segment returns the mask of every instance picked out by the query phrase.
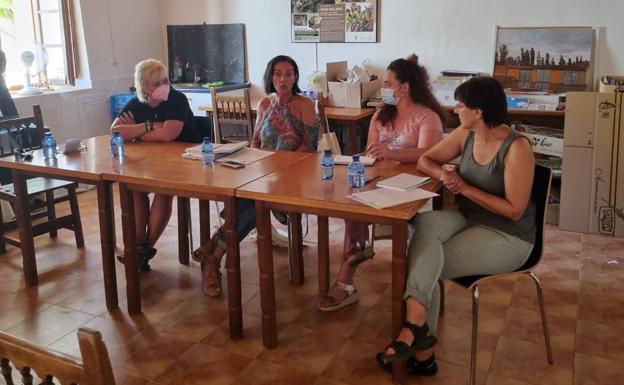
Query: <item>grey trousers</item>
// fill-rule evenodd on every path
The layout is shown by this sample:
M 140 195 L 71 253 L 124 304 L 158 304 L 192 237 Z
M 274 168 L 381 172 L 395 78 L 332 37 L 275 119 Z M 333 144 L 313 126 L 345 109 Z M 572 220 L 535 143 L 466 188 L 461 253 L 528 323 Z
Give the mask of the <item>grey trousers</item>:
M 427 323 L 432 333 L 436 334 L 440 304 L 440 288 L 437 281 L 441 280 L 473 275 L 498 274 L 514 271 L 523 265 L 530 255 L 533 245 L 516 237 L 489 227 L 469 224 L 459 211 L 433 211 L 417 215 L 412 222 L 415 231 L 408 248 L 408 269 L 407 284 L 404 299 L 415 298 L 427 309 L 428 315 Z

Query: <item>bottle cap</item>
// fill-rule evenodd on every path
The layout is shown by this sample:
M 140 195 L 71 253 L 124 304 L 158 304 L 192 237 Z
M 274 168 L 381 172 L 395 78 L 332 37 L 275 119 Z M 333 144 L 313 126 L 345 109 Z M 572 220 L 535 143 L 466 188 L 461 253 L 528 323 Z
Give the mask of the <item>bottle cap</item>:
M 332 152 L 331 148 L 328 148 L 324 149 L 324 154 L 327 155 L 331 155 L 332 153 Z
M 360 157 L 359 155 L 353 155 L 352 158 L 353 161 L 359 161 Z

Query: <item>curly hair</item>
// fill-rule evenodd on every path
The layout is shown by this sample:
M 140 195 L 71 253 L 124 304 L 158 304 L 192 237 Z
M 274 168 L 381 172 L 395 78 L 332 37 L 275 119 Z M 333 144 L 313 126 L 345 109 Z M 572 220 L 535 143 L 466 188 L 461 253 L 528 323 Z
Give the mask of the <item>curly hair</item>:
M 420 104 L 433 110 L 440 118 L 443 124 L 447 121 L 447 115 L 445 111 L 434 96 L 429 83 L 429 76 L 425 68 L 418 63 L 418 56 L 412 53 L 407 59 L 400 58 L 393 61 L 388 65 L 387 70 L 392 71 L 399 82 L 402 83 L 408 82 L 409 86 L 409 96 L 414 103 Z M 379 121 L 383 125 L 391 123 L 396 116 L 397 112 L 397 106 L 385 104 L 381 109 L 378 116 Z

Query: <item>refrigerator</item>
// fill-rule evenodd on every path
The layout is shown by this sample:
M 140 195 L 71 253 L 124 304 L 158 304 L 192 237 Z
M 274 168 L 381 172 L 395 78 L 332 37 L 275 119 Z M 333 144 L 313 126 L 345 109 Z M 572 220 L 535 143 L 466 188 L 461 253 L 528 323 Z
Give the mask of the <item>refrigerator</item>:
M 600 234 L 612 236 L 624 236 L 624 92 L 603 93 L 593 92 L 568 92 L 566 98 L 566 107 L 564 129 L 564 144 L 561 187 L 559 227 L 563 230 Z

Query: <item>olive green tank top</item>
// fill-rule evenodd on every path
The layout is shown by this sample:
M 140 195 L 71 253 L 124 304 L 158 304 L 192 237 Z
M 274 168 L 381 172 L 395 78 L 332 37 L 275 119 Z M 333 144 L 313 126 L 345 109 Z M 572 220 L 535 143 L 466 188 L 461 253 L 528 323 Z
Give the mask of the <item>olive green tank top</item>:
M 505 139 L 494 157 L 489 163 L 482 165 L 476 162 L 473 157 L 473 151 L 475 136 L 474 131 L 470 131 L 465 143 L 459 170 L 459 174 L 465 182 L 491 194 L 501 197 L 505 197 L 504 172 L 504 158 L 513 141 L 522 135 L 513 130 Z M 534 243 L 536 230 L 535 221 L 535 205 L 533 199 L 531 198 L 521 218 L 515 221 L 494 213 L 466 198 L 460 195 L 459 202 L 459 209 L 469 223 L 483 225 L 500 230 L 530 243 Z

